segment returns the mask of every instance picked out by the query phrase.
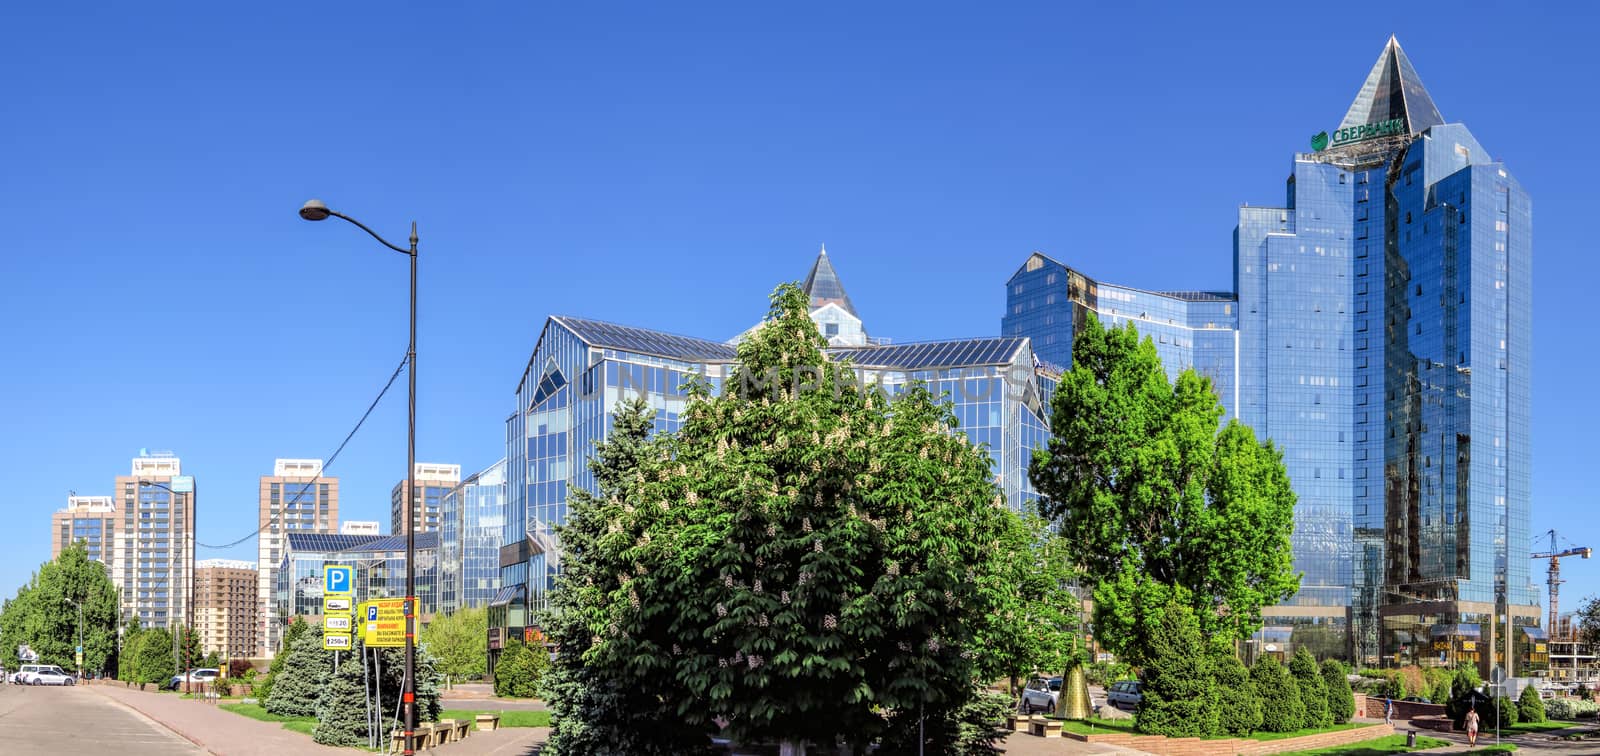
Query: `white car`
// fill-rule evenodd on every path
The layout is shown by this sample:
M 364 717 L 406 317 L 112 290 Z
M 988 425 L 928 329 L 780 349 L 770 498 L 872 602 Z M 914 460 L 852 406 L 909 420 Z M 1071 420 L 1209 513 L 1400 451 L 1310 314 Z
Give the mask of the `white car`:
M 1022 692 L 1020 708 L 1024 714 L 1031 714 L 1035 712 L 1055 713 L 1058 705 L 1062 688 L 1063 681 L 1061 677 L 1044 678 L 1036 677 L 1029 681 Z
M 52 665 L 45 665 L 29 675 L 27 682 L 32 685 L 58 685 L 69 686 L 75 684 L 75 677 L 60 668 Z
M 45 665 L 31 664 L 24 664 L 8 678 L 12 684 L 28 684 L 31 675 L 40 669 Z

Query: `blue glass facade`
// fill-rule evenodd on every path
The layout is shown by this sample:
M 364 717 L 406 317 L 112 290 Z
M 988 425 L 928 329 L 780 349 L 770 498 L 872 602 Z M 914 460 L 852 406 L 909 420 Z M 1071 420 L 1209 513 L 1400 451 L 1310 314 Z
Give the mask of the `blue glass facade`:
M 1538 595 L 1529 580 L 1530 452 L 1531 207 L 1527 194 L 1461 125 L 1444 123 L 1396 41 L 1390 40 L 1334 138 L 1319 134 L 1319 150 L 1295 156 L 1284 207 L 1242 207 L 1234 235 L 1234 294 L 1157 294 L 1099 284 L 1036 252 L 1009 282 L 1005 333 L 1033 338 L 1045 358 L 1068 365 L 1072 330 L 1090 310 L 1114 324 L 1129 319 L 1154 341 L 1170 373 L 1191 365 L 1212 378 L 1225 407 L 1280 448 L 1298 497 L 1293 544 L 1303 587 L 1287 606 L 1272 610 L 1260 643 L 1290 653 L 1297 642 L 1365 664 L 1505 664 L 1505 624 L 1536 624 Z M 1513 650 L 1517 665 L 1537 673 L 1539 660 Z M 1511 631 L 1521 649 L 1535 629 Z
M 675 431 L 686 405 L 689 379 L 699 377 L 719 391 L 737 356 L 733 345 L 567 316 L 549 318 L 517 389 L 518 410 L 507 419 L 506 522 L 501 536 L 500 575 L 502 590 L 490 604 L 490 651 L 493 658 L 504 637 L 515 637 L 545 601 L 561 562 L 554 529 L 567 519 L 567 496 L 574 488 L 595 491 L 595 481 L 586 464 L 590 450 L 610 432 L 615 405 L 626 396 L 643 396 L 656 410 L 655 430 Z M 997 488 L 1014 508 L 1023 509 L 1035 496 L 1026 472 L 1032 449 L 1041 446 L 1048 433 L 1047 404 L 1059 374 L 1036 360 L 1027 338 L 1006 337 L 900 344 L 868 338 L 824 252 L 808 279 L 814 318 L 830 342 L 830 358 L 850 360 L 867 383 L 877 383 L 894 393 L 916 379 L 947 397 L 968 440 L 990 451 Z
M 505 461 L 501 460 L 488 468 L 469 477 L 443 497 L 441 505 L 440 543 L 441 573 L 441 610 L 448 614 L 460 609 L 486 606 L 499 591 L 500 579 L 498 559 L 505 520 Z

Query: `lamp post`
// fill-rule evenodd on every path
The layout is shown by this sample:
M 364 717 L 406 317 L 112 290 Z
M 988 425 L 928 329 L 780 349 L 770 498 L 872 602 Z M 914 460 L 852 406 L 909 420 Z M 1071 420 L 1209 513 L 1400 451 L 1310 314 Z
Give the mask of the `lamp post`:
M 185 688 L 191 684 L 190 675 L 193 661 L 190 657 L 186 634 L 193 632 L 194 534 L 196 527 L 197 507 L 194 506 L 193 491 L 179 492 L 160 482 L 138 479 L 138 485 L 156 487 L 167 491 L 175 497 L 184 496 L 184 510 L 192 509 L 196 511 L 186 513 L 190 545 L 185 582 L 185 628 L 174 634 L 174 660 L 177 665 L 179 656 L 178 647 L 182 646 L 182 655 L 184 682 Z M 175 613 L 168 616 L 175 620 Z M 167 582 L 170 588 L 171 582 L 170 576 Z M 172 522 L 176 522 L 176 517 L 172 517 Z
M 78 678 L 83 680 L 83 664 L 82 660 L 83 656 L 83 608 L 80 602 L 69 597 L 64 597 L 64 601 L 75 605 L 78 611 L 77 642 L 75 657 L 75 661 L 77 662 Z
M 416 526 L 415 471 L 416 343 L 417 238 L 416 222 L 412 222 L 409 249 L 403 248 L 389 242 L 359 221 L 330 209 L 320 199 L 307 200 L 299 211 L 300 217 L 308 221 L 321 221 L 335 216 L 356 226 L 390 249 L 410 257 L 410 335 L 407 354 L 408 392 L 408 439 L 406 485 L 407 526 L 406 541 L 406 595 L 404 605 L 405 627 L 405 664 L 402 700 L 404 713 L 403 752 L 406 756 L 414 755 L 415 705 L 415 643 L 416 607 L 415 584 L 415 536 Z

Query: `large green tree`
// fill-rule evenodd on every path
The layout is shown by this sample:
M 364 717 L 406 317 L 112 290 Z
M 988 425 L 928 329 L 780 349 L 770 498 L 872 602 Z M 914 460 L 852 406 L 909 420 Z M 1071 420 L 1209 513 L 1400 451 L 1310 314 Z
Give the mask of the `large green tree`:
M 269 696 L 264 702 L 265 709 L 272 714 L 283 716 L 316 716 L 320 695 L 328 683 L 333 667 L 334 651 L 323 650 L 322 627 L 311 626 L 297 637 L 285 653 L 279 653 L 284 659 L 283 666 L 274 676 Z
M 1279 453 L 1270 442 L 1260 443 L 1250 428 L 1232 420 L 1218 429 L 1223 410 L 1207 379 L 1188 369 L 1170 384 L 1152 341 L 1140 339 L 1133 325 L 1106 329 L 1092 315 L 1075 335 L 1072 370 L 1063 375 L 1052 401 L 1051 436 L 1046 449 L 1037 450 L 1029 473 L 1041 497 L 1041 513 L 1060 524 L 1074 558 L 1095 588 L 1095 619 L 1101 643 L 1134 663 L 1148 662 L 1150 650 L 1144 643 L 1167 602 L 1182 597 L 1195 611 L 1206 637 L 1243 638 L 1260 626 L 1260 610 L 1292 595 L 1299 588 L 1290 545 L 1295 497 Z
M 1019 678 L 1039 671 L 1060 674 L 1074 663 L 1086 663 L 1088 657 L 1079 632 L 1082 603 L 1074 591 L 1078 577 L 1065 541 L 1038 515 L 1021 516 L 1008 513 L 996 558 L 999 565 L 979 586 L 985 594 L 984 600 L 996 606 L 994 621 L 976 625 L 973 640 L 979 678 L 985 681 L 1008 678 L 1014 696 Z
M 174 639 L 173 634 L 165 628 L 156 628 L 141 633 L 133 662 L 133 681 L 139 684 L 141 688 L 147 684 L 162 684 L 169 680 L 176 672 L 176 661 L 173 653 Z
M 997 556 L 1010 514 L 994 486 L 989 460 L 957 433 L 950 410 L 920 385 L 908 386 L 893 399 L 858 384 L 850 368 L 825 358 L 823 338 L 808 315 L 808 301 L 796 286 L 786 284 L 774 294 L 771 315 L 738 349 L 739 365 L 717 397 L 702 383 L 691 389 L 678 432 L 641 443 L 633 466 L 616 472 L 616 486 L 591 502 L 604 531 L 565 555 L 566 568 L 583 576 L 558 586 L 557 611 L 577 613 L 573 624 L 551 621 L 561 656 L 577 652 L 644 709 L 664 709 L 654 720 L 677 722 L 699 738 L 633 753 L 703 750 L 717 716 L 728 722 L 726 733 L 741 742 L 781 741 L 790 751 L 809 743 L 831 748 L 841 742 L 858 748 L 910 721 L 932 721 L 926 751 L 952 751 L 960 712 L 976 693 L 974 634 L 999 608 L 979 586 L 1003 566 Z M 919 744 L 896 742 L 886 747 L 915 751 Z
M 0 662 L 13 670 L 19 662 L 17 646 L 25 644 L 39 655 L 39 663 L 54 664 L 68 670 L 76 670 L 75 649 L 79 640 L 80 618 L 85 672 L 106 672 L 114 670 L 117 644 L 117 631 L 120 620 L 118 593 L 103 564 L 88 558 L 85 546 L 79 542 L 66 546 L 56 558 L 43 564 L 31 580 L 0 608 Z
M 487 660 L 487 608 L 464 608 L 450 615 L 439 615 L 421 630 L 419 643 L 428 648 L 438 660 L 447 688 L 452 682 L 478 678 L 486 672 Z

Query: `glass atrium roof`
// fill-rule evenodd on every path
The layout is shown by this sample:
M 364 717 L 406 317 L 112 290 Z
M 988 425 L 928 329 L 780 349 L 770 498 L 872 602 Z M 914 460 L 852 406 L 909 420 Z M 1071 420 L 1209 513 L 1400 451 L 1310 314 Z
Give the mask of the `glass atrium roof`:
M 723 343 L 610 323 L 565 316 L 555 316 L 553 319 L 569 329 L 582 340 L 595 347 L 609 348 L 691 362 L 705 361 L 711 362 L 736 360 L 736 348 Z
M 811 308 L 815 309 L 830 303 L 837 304 L 853 316 L 860 318 L 842 284 L 828 257 L 824 247 L 819 253 L 802 287 L 803 291 L 809 298 Z
M 361 535 L 318 533 L 292 533 L 288 534 L 288 548 L 293 551 L 318 552 L 365 551 L 403 551 L 406 547 L 406 537 L 402 535 Z M 438 548 L 439 536 L 437 532 L 416 533 L 415 544 L 416 549 Z
M 831 349 L 827 353 L 836 358 L 849 358 L 856 367 L 910 370 L 1009 364 L 1015 359 L 1018 352 L 1027 343 L 1027 339 L 1019 337 L 991 337 L 970 339 Z

